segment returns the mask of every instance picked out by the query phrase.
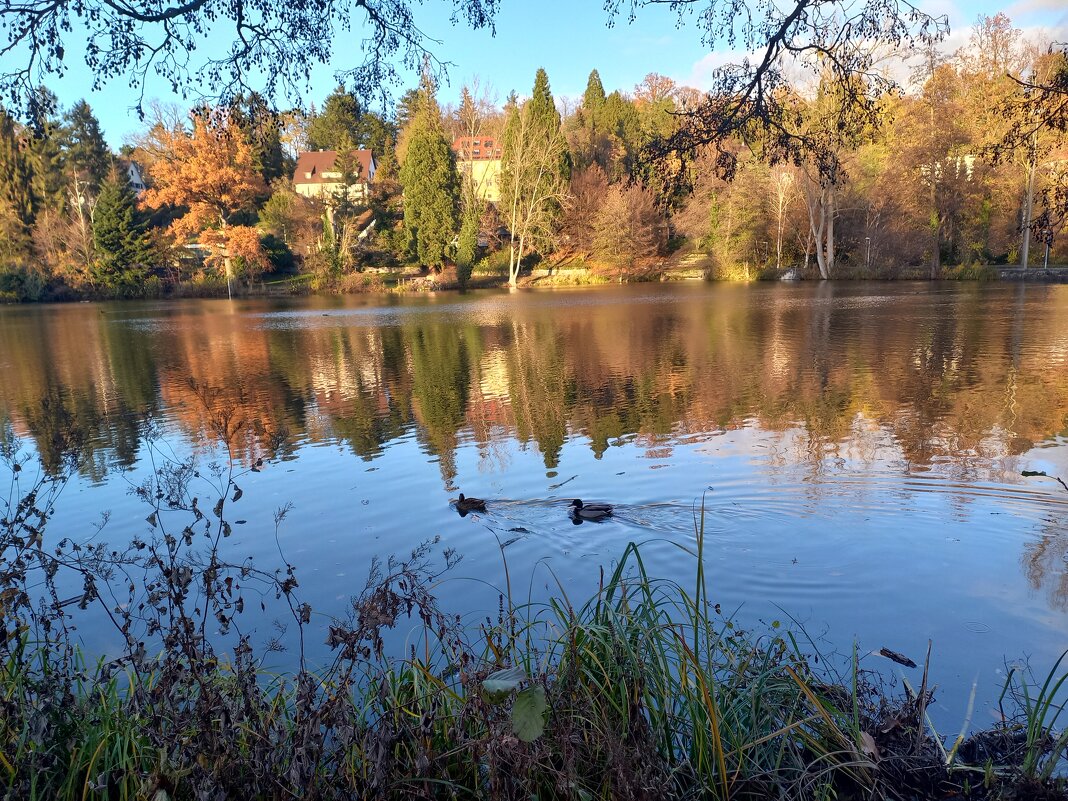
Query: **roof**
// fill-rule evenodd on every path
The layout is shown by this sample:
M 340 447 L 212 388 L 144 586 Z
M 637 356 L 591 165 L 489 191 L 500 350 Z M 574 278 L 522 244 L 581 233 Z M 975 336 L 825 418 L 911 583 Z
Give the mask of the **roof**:
M 495 136 L 481 137 L 462 136 L 455 139 L 452 146 L 455 153 L 463 160 L 493 160 L 502 158 L 502 142 Z
M 298 157 L 293 177 L 294 184 L 317 184 L 338 182 L 337 178 L 323 178 L 323 174 L 335 171 L 335 163 L 338 157 L 338 152 L 333 150 L 319 150 L 317 151 L 301 152 Z M 351 151 L 359 166 L 359 178 L 366 180 L 368 175 L 373 177 L 372 170 L 373 158 L 371 150 L 366 149 Z

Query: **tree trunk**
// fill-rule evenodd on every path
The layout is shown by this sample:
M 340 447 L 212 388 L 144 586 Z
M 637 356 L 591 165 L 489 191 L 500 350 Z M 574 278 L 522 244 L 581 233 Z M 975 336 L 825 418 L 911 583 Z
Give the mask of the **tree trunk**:
M 1021 231 L 1022 237 L 1020 255 L 1020 266 L 1026 268 L 1029 262 L 1029 252 L 1034 193 L 1036 166 L 1036 157 L 1033 147 L 1029 154 L 1028 169 L 1028 175 L 1021 220 Z
M 826 197 L 825 208 L 827 216 L 826 229 L 826 255 L 825 259 L 826 263 L 826 273 L 825 278 L 829 279 L 834 271 L 836 259 L 834 225 L 836 212 L 835 207 L 835 202 L 834 185 L 831 184 L 826 187 Z

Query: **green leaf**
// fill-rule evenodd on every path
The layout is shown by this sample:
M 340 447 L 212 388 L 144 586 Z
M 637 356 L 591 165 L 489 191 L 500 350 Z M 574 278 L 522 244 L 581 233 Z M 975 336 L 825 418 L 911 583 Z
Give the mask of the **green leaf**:
M 545 724 L 545 716 L 548 706 L 545 692 L 543 686 L 535 685 L 525 689 L 517 694 L 511 714 L 513 732 L 524 742 L 531 742 L 540 737 L 544 730 Z
M 1047 476 L 1047 473 L 1044 471 L 1038 471 L 1024 470 L 1022 472 L 1022 476 L 1027 477 L 1043 476 Z
M 508 669 L 499 670 L 489 675 L 482 683 L 484 689 L 489 692 L 494 693 L 499 693 L 508 692 L 518 688 L 521 683 L 528 677 L 522 668 L 517 667 L 507 668 Z

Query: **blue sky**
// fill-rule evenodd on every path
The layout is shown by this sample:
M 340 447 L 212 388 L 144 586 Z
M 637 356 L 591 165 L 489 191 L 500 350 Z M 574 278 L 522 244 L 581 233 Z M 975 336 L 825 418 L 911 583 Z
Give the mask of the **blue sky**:
M 417 21 L 426 33 L 442 42 L 433 49 L 438 56 L 450 62 L 450 85 L 441 87 L 441 101 L 454 101 L 464 80 L 476 75 L 494 88 L 501 102 L 512 88 L 521 94 L 528 93 L 538 66 L 546 68 L 555 96 L 577 97 L 583 91 L 590 69 L 597 68 L 607 89 L 631 90 L 648 72 L 658 72 L 698 88 L 706 87 L 710 71 L 724 62 L 735 60 L 730 52 L 702 47 L 700 32 L 690 19 L 679 24 L 677 16 L 661 5 L 639 9 L 636 21 L 628 23 L 625 14 L 609 29 L 601 0 L 502 0 L 495 38 L 486 31 L 473 32 L 461 24 L 453 26 L 448 19 L 449 4 L 434 1 L 416 7 Z M 978 16 L 1004 10 L 1025 33 L 1064 41 L 1068 27 L 1068 13 L 1060 0 L 1023 0 L 1006 6 L 1005 2 L 950 0 L 920 0 L 919 6 L 930 13 L 948 14 L 953 32 L 947 47 L 951 50 L 967 41 L 969 28 Z M 121 79 L 94 93 L 91 89 L 91 77 L 83 68 L 49 84 L 65 107 L 84 96 L 99 117 L 109 142 L 116 147 L 142 125 L 131 108 L 137 96 Z M 352 51 L 351 42 L 337 40 L 333 64 L 316 71 L 306 101 L 318 103 L 334 88 L 333 69 L 349 67 L 345 54 Z M 180 101 L 163 82 L 150 81 L 144 96 L 167 102 Z M 228 42 L 227 32 L 222 28 L 208 39 Z

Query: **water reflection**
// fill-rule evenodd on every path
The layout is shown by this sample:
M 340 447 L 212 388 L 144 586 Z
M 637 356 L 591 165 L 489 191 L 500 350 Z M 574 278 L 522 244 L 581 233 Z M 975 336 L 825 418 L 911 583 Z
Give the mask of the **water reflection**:
M 461 440 L 473 439 L 485 459 L 494 459 L 494 444 L 508 438 L 536 446 L 547 469 L 556 469 L 567 438 L 583 436 L 597 456 L 622 437 L 637 435 L 657 458 L 669 458 L 672 447 L 750 423 L 770 432 L 796 429 L 803 435 L 781 459 L 806 463 L 814 476 L 847 452 L 863 460 L 875 459 L 887 432 L 909 470 L 930 469 L 971 481 L 998 456 L 1019 454 L 1065 430 L 1068 416 L 1068 294 L 1060 287 L 964 288 L 939 291 L 822 285 L 806 291 L 781 288 L 607 291 L 595 300 L 546 295 L 472 298 L 464 302 L 397 307 L 387 323 L 340 303 L 318 316 L 273 315 L 254 303 L 233 308 L 216 302 L 137 307 L 84 305 L 0 311 L 0 413 L 34 441 L 47 462 L 70 436 L 77 436 L 98 454 L 93 470 L 134 463 L 147 420 L 161 420 L 193 442 L 210 433 L 206 408 L 232 407 L 234 416 L 255 423 L 235 445 L 244 460 L 258 458 L 269 446 L 295 448 L 299 442 L 342 441 L 363 459 L 373 459 L 393 440 L 413 429 L 426 452 L 437 457 L 445 486 L 456 477 L 454 453 Z
M 391 482 L 365 490 L 364 502 L 416 493 L 417 507 L 429 495 L 415 465 L 432 461 L 441 490 L 454 494 L 465 463 L 487 482 L 499 481 L 531 450 L 545 469 L 537 492 L 552 492 L 571 476 L 591 473 L 583 453 L 615 475 L 642 466 L 666 470 L 664 480 L 634 479 L 626 491 L 646 494 L 633 527 L 669 531 L 678 508 L 660 504 L 688 504 L 713 480 L 724 500 L 709 522 L 729 532 L 742 519 L 770 532 L 781 519 L 839 509 L 843 519 L 884 512 L 888 501 L 913 513 L 906 525 L 937 529 L 944 521 L 968 522 L 987 485 L 997 485 L 1001 505 L 1014 509 L 1022 454 L 1064 456 L 1068 419 L 1068 287 L 824 284 L 796 287 L 642 286 L 579 292 L 495 294 L 410 299 L 324 299 L 285 303 L 218 301 L 0 309 L 0 418 L 33 442 L 47 466 L 74 440 L 93 456 L 84 470 L 90 482 L 108 482 L 108 471 L 137 464 L 147 433 L 157 430 L 199 449 L 222 433 L 240 459 L 292 458 L 317 445 L 339 445 L 357 458 L 292 469 L 295 483 L 309 486 L 330 471 L 376 469 L 395 448 Z M 1041 531 L 1022 546 L 1023 577 L 1051 609 L 1068 610 L 1066 514 L 1046 508 Z M 533 530 L 532 509 L 518 504 L 494 507 L 517 531 Z M 949 511 L 927 514 L 922 499 L 932 491 L 949 497 Z M 764 550 L 767 565 L 792 565 L 805 557 Z M 698 456 L 714 468 L 679 476 Z M 574 532 L 557 504 L 544 513 Z M 1029 483 L 1019 493 L 1042 491 Z

